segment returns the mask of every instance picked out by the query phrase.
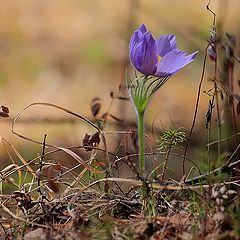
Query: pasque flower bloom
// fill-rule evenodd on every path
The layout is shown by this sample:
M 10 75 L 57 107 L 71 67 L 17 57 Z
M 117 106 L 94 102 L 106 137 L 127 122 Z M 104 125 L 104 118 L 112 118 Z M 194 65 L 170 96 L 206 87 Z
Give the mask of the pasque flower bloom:
M 143 23 L 133 34 L 132 38 L 131 38 L 129 47 L 130 51 L 130 59 L 133 65 L 138 71 L 147 76 L 165 77 L 173 75 L 185 66 L 190 63 L 196 58 L 197 52 L 195 52 L 189 55 L 182 51 L 177 48 L 176 39 L 175 35 L 171 35 L 161 36 L 155 40 L 151 33 L 146 28 Z

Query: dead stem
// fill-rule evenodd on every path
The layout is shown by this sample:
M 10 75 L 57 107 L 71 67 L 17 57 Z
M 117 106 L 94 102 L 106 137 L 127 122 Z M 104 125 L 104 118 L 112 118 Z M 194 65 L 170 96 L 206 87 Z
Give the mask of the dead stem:
M 188 148 L 191 138 L 195 125 L 196 120 L 198 111 L 199 104 L 201 92 L 202 85 L 204 77 L 206 65 L 207 54 L 207 50 L 209 45 L 209 43 L 205 49 L 204 54 L 204 56 L 202 72 L 198 88 L 197 96 L 196 101 L 194 113 L 193 119 L 189 135 L 189 137 L 188 137 L 184 152 L 184 157 L 182 163 L 182 173 L 185 181 L 186 177 L 185 164 L 185 162 Z

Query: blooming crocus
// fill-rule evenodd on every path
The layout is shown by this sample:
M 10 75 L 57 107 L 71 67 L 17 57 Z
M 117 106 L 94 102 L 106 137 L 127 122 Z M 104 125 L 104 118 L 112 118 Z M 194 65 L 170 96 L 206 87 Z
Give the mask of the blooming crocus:
M 141 180 L 143 180 L 142 191 L 142 196 L 145 203 L 148 202 L 148 190 L 146 178 L 144 146 L 145 146 L 144 139 L 144 115 L 151 97 L 170 77 L 195 59 L 197 52 L 195 52 L 189 55 L 177 48 L 176 37 L 172 35 L 161 36 L 156 40 L 146 28 L 143 24 L 134 32 L 130 42 L 130 59 L 133 66 L 143 75 L 139 76 L 136 73 L 134 77 L 131 77 L 128 73 L 126 74 L 129 91 L 137 114 L 138 122 L 138 135 L 139 157 L 139 175 Z
M 129 47 L 130 49 L 130 58 L 131 62 L 135 68 L 137 70 L 146 76 L 166 77 L 174 74 L 194 60 L 197 54 L 197 51 L 189 55 L 182 51 L 177 48 L 176 39 L 175 35 L 171 35 L 161 36 L 155 40 L 151 33 L 146 28 L 143 23 L 133 34 L 132 38 L 131 38 Z

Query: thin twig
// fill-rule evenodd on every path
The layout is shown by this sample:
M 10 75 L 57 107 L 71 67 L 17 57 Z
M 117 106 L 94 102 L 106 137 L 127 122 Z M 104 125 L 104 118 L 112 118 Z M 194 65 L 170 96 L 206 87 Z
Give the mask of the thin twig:
M 44 134 L 43 144 L 42 148 L 42 152 L 40 157 L 39 166 L 40 164 L 39 168 L 39 172 L 41 172 L 43 167 L 43 163 L 45 155 L 46 141 L 47 134 Z M 38 187 L 38 191 L 42 197 L 42 195 L 43 195 L 41 191 L 40 184 L 41 181 L 39 176 L 37 180 L 38 185 L 39 189 Z
M 222 173 L 227 173 L 231 172 L 234 166 L 240 163 L 240 160 L 238 160 L 234 162 L 231 163 L 231 161 L 233 157 L 238 151 L 240 148 L 240 143 L 235 150 L 226 163 L 225 163 L 220 167 L 209 172 L 193 178 L 186 180 L 185 183 L 189 183 L 194 184 L 199 182 L 200 181 L 207 180 L 205 179 L 211 175 L 214 175 L 220 171 L 224 172 Z
M 211 171 L 209 172 L 211 173 L 206 173 L 202 175 L 186 180 L 185 183 L 190 184 L 195 184 L 201 182 L 205 180 L 211 175 L 215 175 L 221 171 L 223 173 L 227 173 L 231 172 L 234 167 L 240 163 L 240 160 L 238 160 L 232 163 L 227 166 L 224 165 L 218 168 Z
M 185 165 L 186 156 L 188 148 L 190 142 L 194 127 L 195 127 L 196 118 L 197 118 L 198 109 L 200 98 L 202 85 L 204 77 L 206 65 L 207 53 L 207 51 L 209 44 L 208 45 L 205 49 L 203 64 L 202 72 L 198 88 L 198 90 L 196 102 L 194 114 L 193 120 L 189 135 L 185 148 L 184 153 L 184 157 L 182 163 L 182 171 L 184 179 L 186 178 Z

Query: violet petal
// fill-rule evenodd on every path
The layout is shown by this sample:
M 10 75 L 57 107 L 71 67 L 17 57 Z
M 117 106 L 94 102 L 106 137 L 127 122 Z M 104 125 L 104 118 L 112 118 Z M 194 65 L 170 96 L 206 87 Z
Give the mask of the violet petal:
M 158 64 L 157 69 L 157 73 L 154 75 L 161 77 L 173 75 L 185 66 L 192 62 L 195 58 L 198 52 L 198 51 L 195 52 L 189 55 L 186 55 L 186 53 L 182 51 L 178 50 L 173 50 L 175 51 L 170 52 L 164 56 Z
M 158 54 L 162 57 L 166 55 L 168 53 L 174 50 L 177 50 L 176 39 L 175 35 L 168 35 L 164 36 L 160 36 L 156 41 L 158 49 Z
M 135 47 L 143 40 L 143 34 L 140 30 L 136 30 L 133 34 L 130 41 L 129 47 L 130 57 L 131 61 L 133 61 L 133 52 L 135 51 Z
M 131 59 L 132 63 L 137 70 L 147 76 L 150 75 L 154 75 L 156 72 L 158 59 L 157 54 L 157 48 L 155 40 L 151 34 L 150 32 L 146 32 L 143 37 L 143 41 L 142 41 L 134 47 L 131 53 Z
M 144 34 L 146 31 L 147 33 L 147 29 L 145 25 L 143 24 L 141 24 L 138 29 L 140 31 Z

